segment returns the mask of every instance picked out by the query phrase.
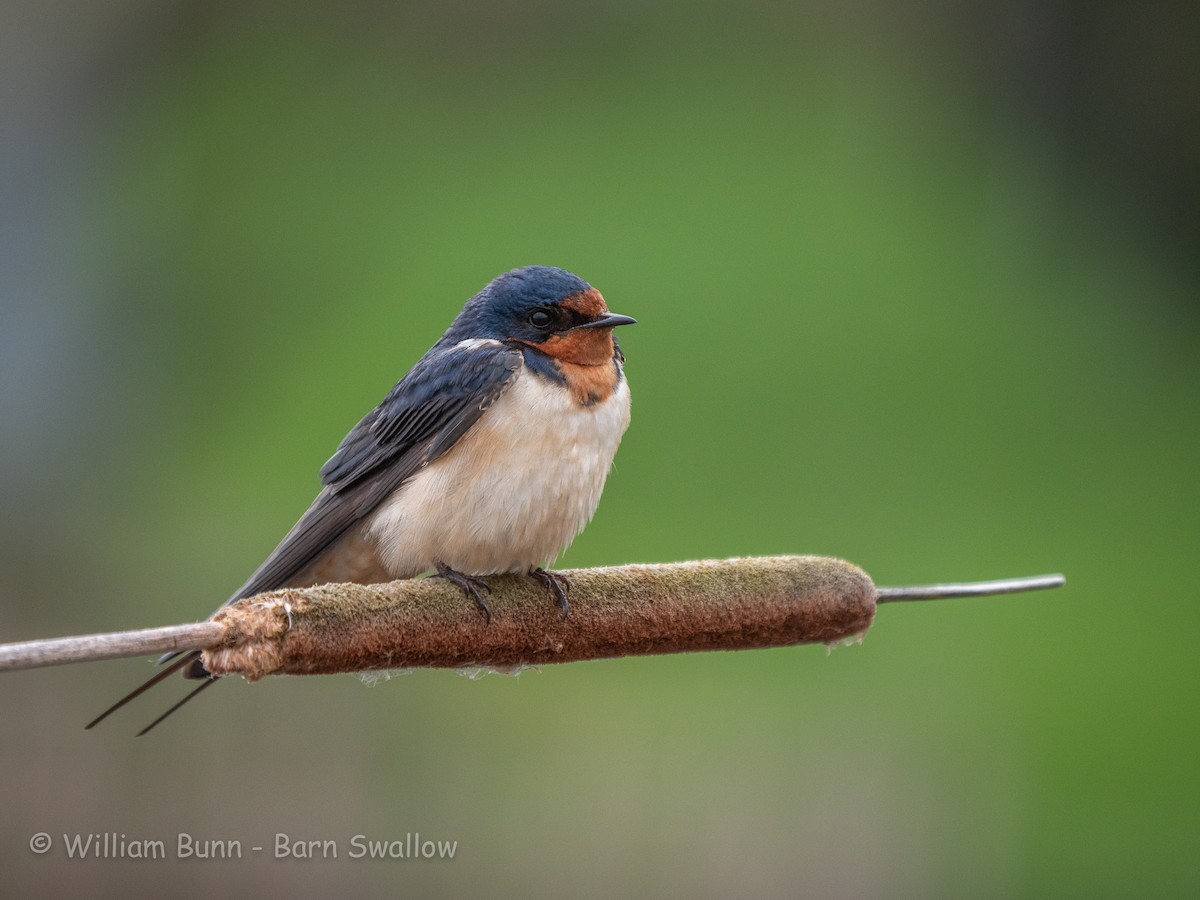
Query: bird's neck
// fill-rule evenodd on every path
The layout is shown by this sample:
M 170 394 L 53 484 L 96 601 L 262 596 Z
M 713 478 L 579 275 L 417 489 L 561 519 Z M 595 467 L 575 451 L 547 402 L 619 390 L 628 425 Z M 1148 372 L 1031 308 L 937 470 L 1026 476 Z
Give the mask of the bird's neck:
M 570 391 L 576 402 L 583 407 L 596 407 L 612 397 L 623 377 L 623 373 L 614 351 L 610 350 L 607 359 L 597 363 L 579 363 L 563 357 L 551 355 L 535 345 L 527 345 L 524 355 L 527 368 L 535 375 L 561 385 Z

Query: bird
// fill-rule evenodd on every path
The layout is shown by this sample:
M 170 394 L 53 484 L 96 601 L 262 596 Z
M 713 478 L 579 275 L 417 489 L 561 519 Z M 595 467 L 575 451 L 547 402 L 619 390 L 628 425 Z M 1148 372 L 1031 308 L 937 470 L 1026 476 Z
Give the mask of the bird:
M 537 580 L 567 616 L 569 609 L 567 578 L 547 568 L 592 519 L 621 439 L 630 422 L 630 393 L 624 372 L 625 358 L 612 331 L 637 320 L 609 311 L 601 293 L 576 275 L 561 268 L 531 264 L 499 275 L 467 301 L 448 329 L 371 411 L 350 430 L 320 470 L 321 490 L 289 533 L 223 605 L 270 590 L 336 582 L 374 583 L 434 574 L 459 587 L 490 625 L 487 576 L 518 572 Z M 164 668 L 85 726 L 90 728 L 177 670 L 202 682 L 139 733 L 143 735 L 217 680 L 204 669 L 198 650 L 165 655 L 158 661 Z

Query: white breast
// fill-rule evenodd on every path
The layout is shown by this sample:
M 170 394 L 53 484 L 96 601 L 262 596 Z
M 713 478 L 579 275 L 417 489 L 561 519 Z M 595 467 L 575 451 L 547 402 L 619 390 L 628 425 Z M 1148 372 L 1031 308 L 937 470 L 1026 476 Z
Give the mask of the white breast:
M 456 445 L 401 487 L 366 521 L 367 533 L 377 542 L 381 560 L 394 578 L 410 577 L 433 568 L 439 562 L 465 574 L 478 575 L 527 571 L 532 567 L 550 564 L 584 527 L 596 510 L 611 463 L 630 418 L 630 394 L 624 378 L 606 402 L 582 408 L 564 388 L 522 369 L 504 393 Z

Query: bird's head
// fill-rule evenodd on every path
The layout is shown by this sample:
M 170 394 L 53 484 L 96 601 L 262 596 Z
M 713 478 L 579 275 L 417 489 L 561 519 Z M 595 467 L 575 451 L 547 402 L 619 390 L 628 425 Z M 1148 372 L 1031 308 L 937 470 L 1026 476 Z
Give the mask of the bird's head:
M 544 266 L 527 266 L 504 274 L 496 278 L 466 305 L 447 337 L 485 337 L 500 340 L 515 340 L 533 347 L 561 361 L 584 365 L 601 365 L 612 359 L 616 351 L 612 335 L 612 328 L 636 322 L 632 318 L 610 312 L 599 292 L 577 276 L 559 268 Z

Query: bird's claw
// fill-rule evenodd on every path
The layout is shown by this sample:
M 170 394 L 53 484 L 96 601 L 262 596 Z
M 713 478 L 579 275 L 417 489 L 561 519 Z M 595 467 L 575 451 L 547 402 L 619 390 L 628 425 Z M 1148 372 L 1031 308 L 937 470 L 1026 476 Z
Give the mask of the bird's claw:
M 567 594 L 570 588 L 570 583 L 567 577 L 559 573 L 549 571 L 539 567 L 530 570 L 529 575 L 543 585 L 561 608 L 563 619 L 567 617 L 569 610 L 569 606 Z
M 489 605 L 483 597 L 483 592 L 491 592 L 490 586 L 482 579 L 459 572 L 439 562 L 436 566 L 438 576 L 443 578 L 460 588 L 480 609 L 483 613 L 487 624 L 491 624 L 491 610 Z

